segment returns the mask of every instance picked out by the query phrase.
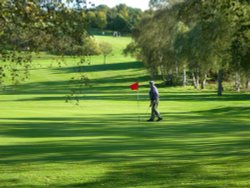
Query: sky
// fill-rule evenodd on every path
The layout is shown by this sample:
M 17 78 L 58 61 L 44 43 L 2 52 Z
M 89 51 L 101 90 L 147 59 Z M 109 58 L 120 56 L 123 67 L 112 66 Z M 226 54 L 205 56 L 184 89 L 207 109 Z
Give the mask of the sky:
M 136 8 L 140 8 L 140 9 L 144 10 L 148 9 L 149 0 L 87 0 L 93 3 L 97 6 L 97 5 L 104 4 L 112 8 L 113 7 L 119 4 L 126 4 L 128 6 Z

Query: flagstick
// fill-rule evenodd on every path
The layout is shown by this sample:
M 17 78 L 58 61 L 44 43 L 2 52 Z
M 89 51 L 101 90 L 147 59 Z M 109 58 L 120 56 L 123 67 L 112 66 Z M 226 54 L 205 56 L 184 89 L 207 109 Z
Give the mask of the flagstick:
M 140 121 L 140 114 L 139 110 L 140 112 L 139 99 L 140 101 L 139 96 L 139 83 L 137 82 L 131 85 L 130 86 L 131 89 L 133 90 L 137 90 L 137 107 L 138 121 Z
M 137 91 L 137 108 L 138 118 L 138 122 L 140 122 L 140 108 L 139 99 L 140 101 L 139 94 L 139 88 Z

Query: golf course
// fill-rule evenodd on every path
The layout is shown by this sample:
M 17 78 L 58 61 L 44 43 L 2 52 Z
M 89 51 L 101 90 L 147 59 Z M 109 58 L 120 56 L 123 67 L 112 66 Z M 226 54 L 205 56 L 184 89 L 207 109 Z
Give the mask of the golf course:
M 250 187 L 250 92 L 237 93 L 227 89 L 222 97 L 217 97 L 215 86 L 204 90 L 194 90 L 192 86 L 182 87 L 165 87 L 160 80 L 154 80 L 160 93 L 160 99 L 159 110 L 163 118 L 162 122 L 145 122 L 150 116 L 148 93 L 150 77 L 142 63 L 131 57 L 125 57 L 121 52 L 132 39 L 125 37 L 95 36 L 97 41 L 105 41 L 111 43 L 113 48 L 112 54 L 107 57 L 107 63 L 103 64 L 103 56 L 93 56 L 90 62 L 80 65 L 81 72 L 77 71 L 79 58 L 65 57 L 64 63 L 59 65 L 57 57 L 43 53 L 34 57 L 32 64 L 30 79 L 13 86 L 11 82 L 0 91 L 0 188 L 53 187 L 88 187 L 92 188 L 106 187 L 110 188 L 127 187 L 170 187 L 225 188 L 233 187 L 245 188 Z M 70 81 L 72 77 L 76 77 L 82 73 L 89 79 L 89 83 L 79 88 L 78 84 Z M 129 86 L 139 81 L 139 91 L 132 91 Z M 73 90 L 77 91 L 77 103 L 75 97 L 66 101 L 67 96 L 71 94 Z

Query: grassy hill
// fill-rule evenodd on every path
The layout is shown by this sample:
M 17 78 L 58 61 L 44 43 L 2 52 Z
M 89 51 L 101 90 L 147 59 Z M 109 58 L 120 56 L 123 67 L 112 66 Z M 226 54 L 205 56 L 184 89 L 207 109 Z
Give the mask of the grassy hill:
M 78 59 L 66 58 L 60 67 L 55 57 L 42 54 L 40 58 L 35 58 L 31 75 L 31 79 L 15 87 L 9 85 L 0 95 L 0 187 L 115 187 L 243 187 L 250 187 L 250 181 L 248 177 L 250 172 L 250 122 L 249 118 L 250 108 L 250 93 L 238 94 L 228 92 L 222 97 L 217 97 L 213 90 L 195 91 L 191 88 L 159 88 L 161 95 L 160 110 L 165 121 L 151 123 L 145 122 L 150 113 L 148 107 L 147 85 L 149 78 L 141 63 L 130 57 L 124 57 L 121 52 L 124 47 L 130 42 L 130 38 L 123 37 L 119 38 L 97 36 L 97 40 L 111 42 L 114 49 L 113 55 L 108 58 L 108 63 L 104 65 L 102 56 L 93 57 L 90 64 L 86 63 L 81 66 L 81 70 L 90 80 L 90 86 L 84 86 L 77 96 L 81 99 L 79 105 L 75 105 L 74 101 L 65 104 L 65 97 L 70 94 L 72 89 L 78 90 L 78 84 L 69 82 L 71 77 L 76 77 L 80 74 L 74 72 L 80 68 L 77 64 Z M 136 100 L 137 94 L 129 89 L 129 85 L 137 81 L 141 82 L 139 107 Z

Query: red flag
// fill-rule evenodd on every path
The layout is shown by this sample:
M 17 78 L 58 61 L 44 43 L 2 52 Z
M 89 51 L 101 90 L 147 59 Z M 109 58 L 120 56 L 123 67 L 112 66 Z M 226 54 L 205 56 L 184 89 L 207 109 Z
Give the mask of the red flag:
M 138 90 L 139 86 L 139 83 L 137 82 L 131 85 L 130 86 L 131 90 Z

